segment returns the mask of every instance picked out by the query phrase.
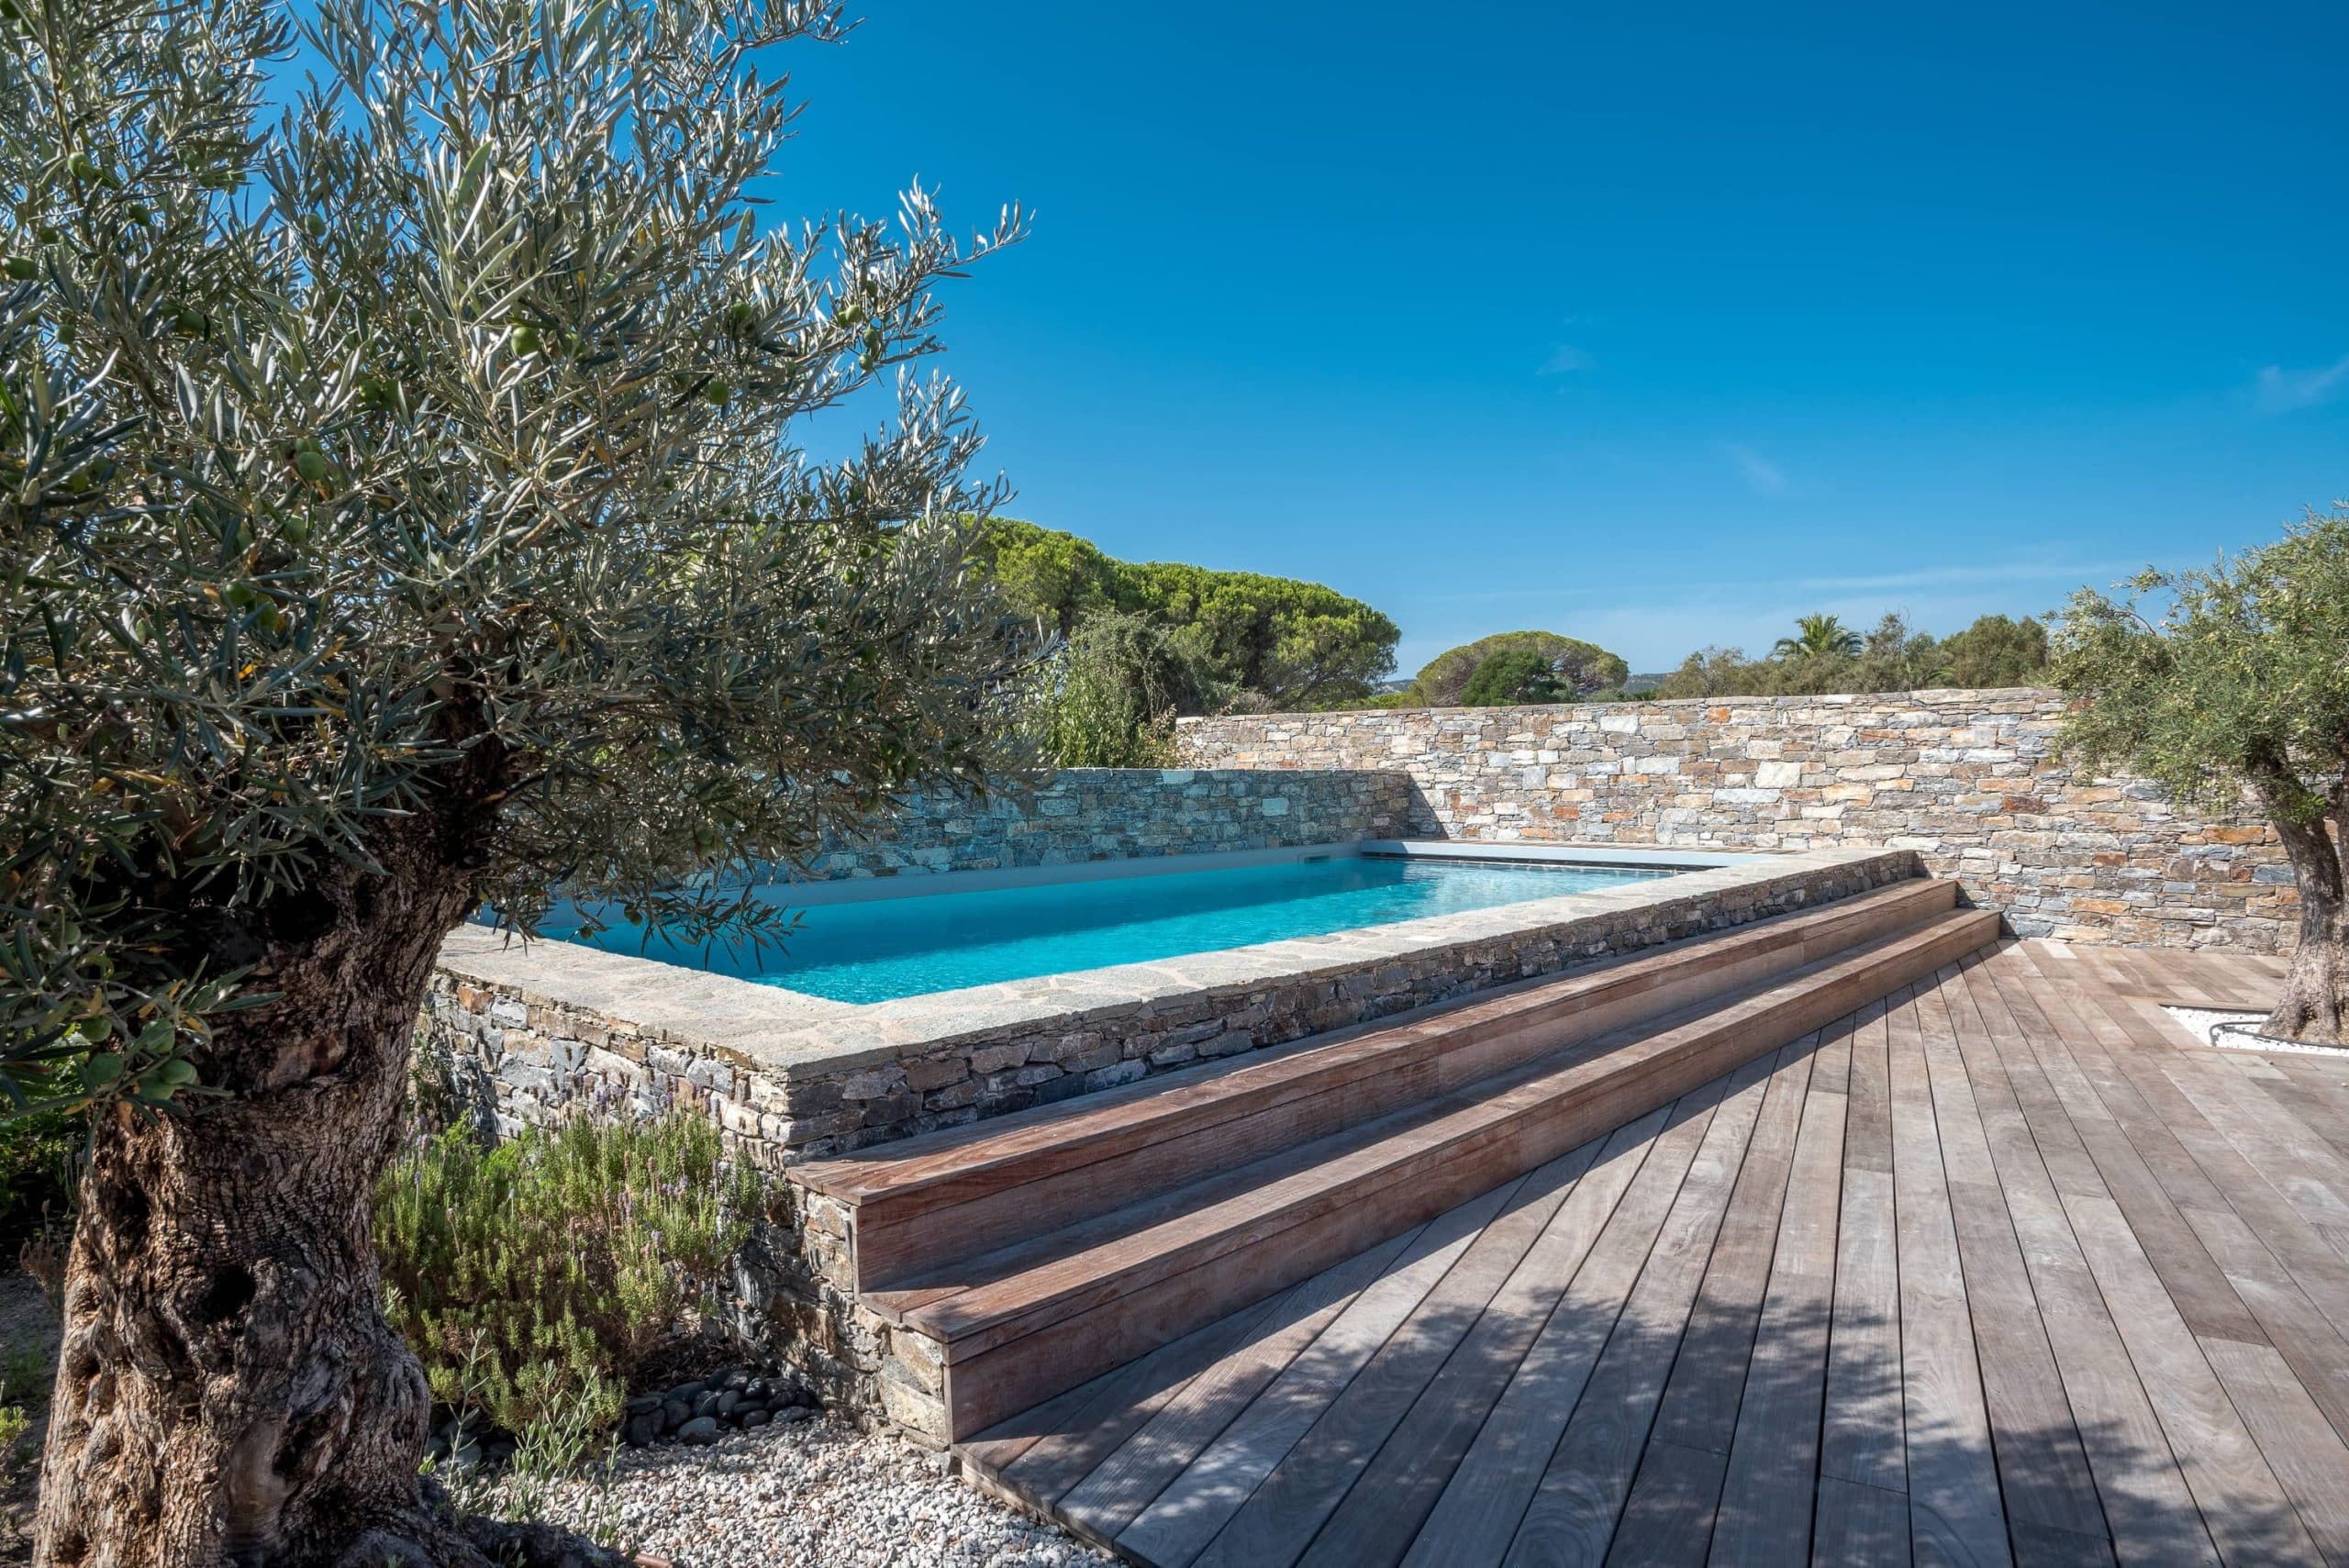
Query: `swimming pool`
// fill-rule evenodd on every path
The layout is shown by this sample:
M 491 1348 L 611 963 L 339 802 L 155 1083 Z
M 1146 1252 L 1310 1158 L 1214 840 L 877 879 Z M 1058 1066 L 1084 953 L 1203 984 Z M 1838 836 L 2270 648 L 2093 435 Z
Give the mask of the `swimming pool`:
M 1275 863 L 818 903 L 780 951 L 704 950 L 618 924 L 590 940 L 598 949 L 654 958 L 845 1003 L 874 1003 L 998 982 L 1157 960 L 1569 895 L 1673 875 L 1675 870 L 1344 854 Z M 761 893 L 785 905 L 819 895 L 820 888 L 778 884 Z M 546 935 L 581 940 L 557 924 Z

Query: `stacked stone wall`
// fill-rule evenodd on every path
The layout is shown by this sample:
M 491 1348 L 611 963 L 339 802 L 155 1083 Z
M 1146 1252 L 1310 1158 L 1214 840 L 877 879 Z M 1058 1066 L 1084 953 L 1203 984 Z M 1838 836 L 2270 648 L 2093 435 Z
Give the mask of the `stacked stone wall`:
M 1061 865 L 1097 861 L 1306 846 L 1404 836 L 1411 812 L 1409 781 L 1397 773 L 1313 770 L 1074 769 L 1056 772 L 1031 790 L 1009 790 L 981 799 L 943 791 L 919 795 L 827 844 L 810 862 L 813 874 L 829 879 Z
M 1412 836 L 1477 840 L 1557 840 L 1776 850 L 1867 845 L 1915 851 L 1933 873 L 1959 877 L 1975 902 L 2001 909 L 2018 932 L 2092 942 L 2287 952 L 2297 936 L 2298 905 L 2288 863 L 2272 832 L 2253 819 L 2214 819 L 2174 803 L 2143 780 L 2086 775 L 2052 755 L 2063 699 L 2051 690 L 2019 689 L 1821 697 L 1755 698 L 1478 709 L 1408 709 L 1189 719 L 1177 728 L 1182 760 L 1202 767 L 1402 772 L 1413 784 Z

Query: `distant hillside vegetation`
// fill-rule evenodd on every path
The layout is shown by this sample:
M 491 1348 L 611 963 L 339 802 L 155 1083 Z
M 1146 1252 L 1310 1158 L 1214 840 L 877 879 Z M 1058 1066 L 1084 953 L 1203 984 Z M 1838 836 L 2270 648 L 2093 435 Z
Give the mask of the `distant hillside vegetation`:
M 1945 639 L 1914 628 L 1898 614 L 1887 614 L 1865 635 L 1845 627 L 1833 616 L 1804 617 L 1795 636 L 1782 639 L 1769 656 L 1749 660 L 1741 648 L 1713 646 L 1696 651 L 1663 680 L 1652 695 L 1663 699 L 1731 695 L 1802 695 L 1907 691 L 1940 687 L 1994 688 L 2038 684 L 2048 679 L 2048 639 L 2045 627 L 2036 619 L 1987 614 Z
M 1630 671 L 1624 659 L 1595 644 L 1550 631 L 1526 630 L 1494 634 L 1445 651 L 1426 664 L 1406 690 L 1385 700 L 1385 706 L 1500 706 L 1534 702 L 1562 702 L 1620 691 Z

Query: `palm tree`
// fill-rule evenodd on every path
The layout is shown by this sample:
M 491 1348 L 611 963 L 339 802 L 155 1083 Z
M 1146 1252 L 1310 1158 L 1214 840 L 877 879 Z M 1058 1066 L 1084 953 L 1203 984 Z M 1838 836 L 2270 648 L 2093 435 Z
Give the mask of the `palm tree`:
M 1831 615 L 1809 615 L 1798 617 L 1798 636 L 1779 639 L 1774 648 L 1773 656 L 1780 658 L 1807 658 L 1825 655 L 1855 656 L 1862 651 L 1863 641 L 1859 634 L 1842 624 L 1837 617 Z

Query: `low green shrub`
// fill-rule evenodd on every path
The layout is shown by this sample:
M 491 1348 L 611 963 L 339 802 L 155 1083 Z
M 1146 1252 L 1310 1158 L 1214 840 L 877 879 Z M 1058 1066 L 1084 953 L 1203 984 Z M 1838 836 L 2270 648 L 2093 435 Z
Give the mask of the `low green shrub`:
M 1030 721 L 1041 753 L 1052 764 L 1063 767 L 1163 767 L 1174 764 L 1174 719 L 1177 713 L 1203 711 L 1212 698 L 1189 640 L 1134 616 L 1101 614 L 1083 624 L 1059 657 L 1042 671 Z
M 83 1113 L 47 1112 L 0 1118 L 0 1240 L 13 1251 L 15 1245 L 41 1233 L 45 1228 L 67 1226 L 78 1182 L 84 1140 Z
M 751 1173 L 722 1162 L 719 1134 L 704 1118 L 680 1112 L 653 1122 L 607 1127 L 578 1118 L 554 1129 L 529 1129 L 492 1148 L 462 1127 L 418 1140 L 386 1173 L 377 1191 L 375 1230 L 384 1272 L 386 1315 L 423 1362 L 436 1401 L 518 1434 L 578 1418 L 583 1408 L 607 1427 L 615 1422 L 629 1379 L 647 1354 L 685 1329 L 709 1302 L 748 1234 L 759 1191 Z
M 38 1413 L 45 1407 L 50 1381 L 55 1373 L 49 1357 L 37 1347 L 10 1342 L 0 1345 L 0 1484 L 13 1477 L 19 1465 L 31 1458 L 27 1440 Z

